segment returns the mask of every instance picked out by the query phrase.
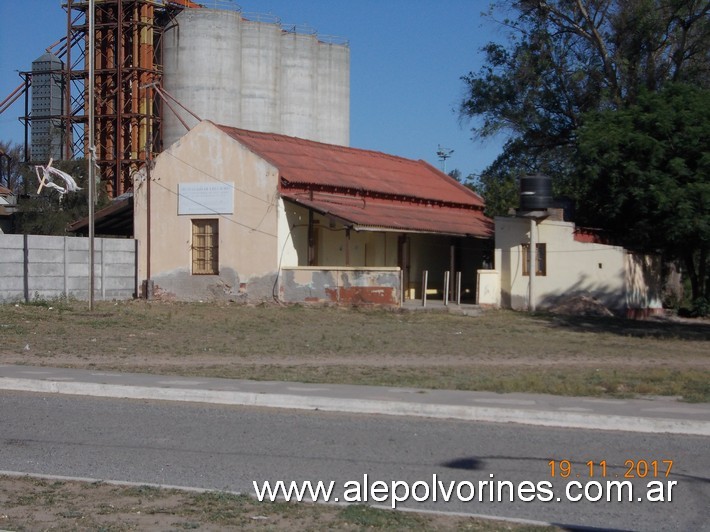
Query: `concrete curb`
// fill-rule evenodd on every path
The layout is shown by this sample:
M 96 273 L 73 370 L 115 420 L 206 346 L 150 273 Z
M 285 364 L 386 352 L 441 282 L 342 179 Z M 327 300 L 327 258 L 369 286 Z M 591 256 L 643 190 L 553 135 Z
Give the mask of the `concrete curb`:
M 563 428 L 576 428 L 592 430 L 617 430 L 644 433 L 664 433 L 705 436 L 710 436 L 710 422 L 684 419 L 650 418 L 600 414 L 447 404 L 430 404 L 414 402 L 293 395 L 277 393 L 264 393 L 186 388 L 173 388 L 31 379 L 1 377 L 0 389 L 18 391 L 115 398 L 193 402 L 216 404 L 369 414 L 408 416 L 502 423 L 512 423 Z

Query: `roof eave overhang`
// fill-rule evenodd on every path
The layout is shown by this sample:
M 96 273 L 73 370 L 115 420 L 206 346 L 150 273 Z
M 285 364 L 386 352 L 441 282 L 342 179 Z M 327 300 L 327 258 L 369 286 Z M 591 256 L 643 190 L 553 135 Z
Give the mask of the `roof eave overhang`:
M 417 234 L 426 234 L 457 237 L 466 237 L 484 239 L 489 239 L 492 237 L 463 232 L 441 231 L 436 231 L 412 228 L 406 228 L 383 226 L 375 226 L 363 225 L 356 222 L 330 212 L 326 209 L 319 208 L 301 201 L 296 197 L 291 197 L 282 195 L 283 199 L 300 205 L 308 210 L 312 210 L 348 228 L 358 231 L 398 233 Z
M 468 233 L 445 231 L 438 231 L 414 229 L 406 229 L 389 227 L 369 226 L 353 224 L 351 228 L 357 231 L 385 232 L 415 234 L 427 234 L 445 236 L 460 237 L 483 238 L 487 238 L 485 237 L 479 236 Z
M 380 199 L 405 202 L 414 204 L 463 209 L 483 212 L 484 206 L 470 203 L 464 203 L 403 194 L 396 194 L 359 188 L 344 186 L 337 186 L 313 183 L 304 181 L 291 181 L 281 174 L 279 182 L 280 182 L 279 191 L 290 196 L 298 194 L 307 194 L 312 196 L 315 193 L 322 193 L 347 196 L 355 198 L 372 199 Z

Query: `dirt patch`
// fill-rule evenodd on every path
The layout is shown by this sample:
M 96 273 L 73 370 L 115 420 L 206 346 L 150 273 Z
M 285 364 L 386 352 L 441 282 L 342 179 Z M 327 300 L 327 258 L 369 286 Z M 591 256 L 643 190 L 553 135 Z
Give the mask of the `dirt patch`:
M 589 296 L 578 296 L 570 298 L 565 298 L 550 308 L 549 312 L 553 314 L 558 314 L 578 316 L 614 317 L 613 312 L 606 307 L 602 302 Z

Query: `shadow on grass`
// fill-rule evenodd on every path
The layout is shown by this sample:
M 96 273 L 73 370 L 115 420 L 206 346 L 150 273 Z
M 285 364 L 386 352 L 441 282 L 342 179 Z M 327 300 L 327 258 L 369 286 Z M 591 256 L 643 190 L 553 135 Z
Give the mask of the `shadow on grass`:
M 675 339 L 689 341 L 710 341 L 710 321 L 680 322 L 662 318 L 653 318 L 646 320 L 636 320 L 613 317 L 556 315 L 544 313 L 538 313 L 534 317 L 548 322 L 550 327 L 566 329 L 578 332 L 603 333 L 609 333 L 621 336 L 641 338 Z

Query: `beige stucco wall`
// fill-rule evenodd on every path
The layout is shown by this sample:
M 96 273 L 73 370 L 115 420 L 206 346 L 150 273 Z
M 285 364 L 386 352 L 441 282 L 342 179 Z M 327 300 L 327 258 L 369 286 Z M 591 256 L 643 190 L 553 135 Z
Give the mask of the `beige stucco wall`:
M 271 299 L 280 252 L 285 251 L 283 237 L 279 243 L 278 230 L 284 210 L 277 193 L 278 170 L 208 122 L 202 122 L 157 157 L 151 173 L 150 196 L 151 234 L 150 243 L 150 276 L 155 285 L 157 294 L 184 300 L 217 299 Z M 178 214 L 178 187 L 179 183 L 233 183 L 233 214 Z M 192 237 L 192 219 L 219 219 L 219 275 L 192 275 L 191 241 Z M 148 251 L 147 228 L 148 212 L 146 175 L 143 171 L 134 178 L 135 236 L 140 242 L 138 264 L 139 280 L 146 280 L 148 271 Z
M 625 268 L 626 264 L 626 251 L 621 247 L 574 241 L 574 223 L 544 220 L 535 226 L 537 243 L 545 243 L 547 250 L 546 276 L 535 276 L 534 291 L 536 307 L 542 309 L 552 306 L 562 298 L 583 295 L 595 297 L 611 309 L 620 311 L 626 308 Z M 522 245 L 530 242 L 531 222 L 527 219 L 498 216 L 495 220 L 495 269 L 501 273 L 502 306 L 524 311 L 528 308 L 529 276 L 523 276 L 523 262 Z

